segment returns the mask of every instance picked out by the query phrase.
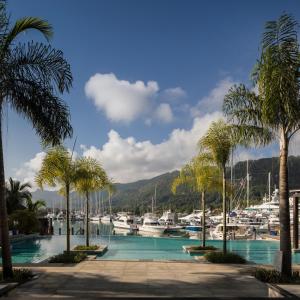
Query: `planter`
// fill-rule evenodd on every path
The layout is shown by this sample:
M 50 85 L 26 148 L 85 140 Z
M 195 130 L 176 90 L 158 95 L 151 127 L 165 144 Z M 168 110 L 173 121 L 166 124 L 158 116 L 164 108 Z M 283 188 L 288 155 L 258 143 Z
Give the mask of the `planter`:
M 94 250 L 75 250 L 75 248 L 79 245 L 75 245 L 71 250 L 70 252 L 73 253 L 80 253 L 78 252 L 84 253 L 88 255 L 94 255 L 101 256 L 106 252 L 108 248 L 107 245 L 98 245 L 98 248 Z M 65 250 L 64 253 L 66 252 Z
M 192 246 L 194 245 L 190 246 L 182 246 L 182 248 L 183 248 L 185 252 L 189 253 L 190 255 L 203 254 L 216 251 L 217 250 L 219 249 L 215 248 L 217 249 L 193 249 L 193 247 L 198 247 L 197 246 Z

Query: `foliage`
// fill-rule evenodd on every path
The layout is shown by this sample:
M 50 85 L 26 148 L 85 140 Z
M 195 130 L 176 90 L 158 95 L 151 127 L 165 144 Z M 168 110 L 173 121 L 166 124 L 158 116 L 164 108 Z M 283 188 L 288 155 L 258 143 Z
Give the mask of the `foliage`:
M 100 246 L 94 245 L 87 246 L 85 245 L 79 245 L 75 247 L 74 250 L 97 250 L 99 247 Z
M 252 274 L 254 277 L 263 282 L 270 283 L 300 283 L 300 278 L 299 271 L 293 272 L 291 277 L 288 277 L 282 274 L 276 270 L 272 269 L 259 268 L 255 268 L 255 269 Z
M 6 185 L 6 192 L 7 206 L 7 210 L 8 214 L 12 213 L 16 210 L 23 209 L 24 205 L 27 200 L 31 199 L 31 194 L 28 188 L 32 188 L 31 187 L 30 183 L 25 183 L 21 184 L 20 181 L 14 180 L 13 180 L 10 176 L 9 181 Z
M 228 162 L 230 158 L 231 150 L 237 145 L 231 135 L 231 126 L 227 125 L 222 119 L 219 120 L 211 123 L 211 124 L 205 135 L 200 139 L 198 144 L 200 149 L 200 155 L 202 160 L 205 161 L 205 160 L 209 163 L 215 163 L 222 170 Z
M 25 209 L 26 210 L 20 210 L 16 211 L 12 214 L 11 214 L 9 219 L 10 227 L 19 230 L 20 233 L 27 234 L 35 233 L 39 231 L 39 222 L 37 218 L 36 212 Z
M 36 214 L 38 213 L 38 210 L 46 206 L 46 204 L 44 200 L 40 200 L 32 201 L 32 199 L 30 198 L 28 199 L 26 199 L 26 206 L 27 210 Z
M 25 17 L 18 20 L 10 28 L 8 18 L 5 9 L 5 1 L 1 1 L 1 22 L 3 26 L 0 27 L 0 63 L 1 69 L 0 76 L 2 100 L 10 104 L 13 109 L 25 118 L 30 120 L 37 133 L 42 139 L 43 143 L 54 144 L 59 144 L 61 140 L 72 135 L 72 128 L 69 121 L 69 110 L 63 100 L 59 98 L 58 94 L 70 89 L 72 82 L 72 76 L 69 65 L 64 58 L 62 52 L 53 48 L 48 44 L 34 42 L 24 43 L 16 43 L 16 39 L 28 30 L 34 29 L 41 33 L 48 40 L 52 37 L 53 31 L 51 26 L 48 22 L 37 17 Z
M 183 185 L 189 188 L 193 191 L 198 192 L 217 191 L 222 189 L 221 175 L 219 169 L 214 166 L 206 161 L 201 155 L 197 155 L 199 156 L 194 157 L 191 162 L 185 165 L 181 170 L 178 177 L 173 181 L 172 186 L 172 192 L 176 195 L 176 191 L 179 186 Z
M 77 253 L 72 253 L 72 252 L 68 254 L 66 253 L 60 254 L 50 257 L 48 262 L 51 263 L 79 263 L 84 260 L 85 260 L 87 256 L 86 254 L 81 252 Z
M 13 271 L 13 276 L 10 280 L 10 281 L 15 282 L 22 283 L 27 281 L 33 278 L 34 276 L 33 272 L 29 269 L 22 268 L 20 269 L 14 268 Z M 3 275 L 1 271 L 0 272 L 0 282 L 3 281 Z
M 223 252 L 213 251 L 205 254 L 204 256 L 209 262 L 214 263 L 219 263 L 238 264 L 242 264 L 246 263 L 246 260 L 244 258 L 237 254 L 236 253 L 228 252 L 225 255 Z
M 99 190 L 109 186 L 110 182 L 104 170 L 98 161 L 92 158 L 88 157 L 84 157 L 79 159 L 76 163 L 76 172 L 75 187 L 76 191 L 81 194 L 86 195 L 87 193 Z
M 68 184 L 70 185 L 74 183 L 76 170 L 75 163 L 72 158 L 71 152 L 70 154 L 67 149 L 62 146 L 57 146 L 48 150 L 46 155 L 43 160 L 41 168 L 37 175 L 35 179 L 41 190 L 45 184 L 54 187 L 58 186 L 62 188 L 59 193 L 66 197 L 65 185 Z

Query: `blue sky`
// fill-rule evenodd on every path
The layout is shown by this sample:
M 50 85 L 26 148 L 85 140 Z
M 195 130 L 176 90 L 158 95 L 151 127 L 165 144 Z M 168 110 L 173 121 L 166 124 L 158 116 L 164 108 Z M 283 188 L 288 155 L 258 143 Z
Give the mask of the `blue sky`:
M 46 19 L 53 25 L 55 33 L 51 43 L 56 48 L 60 48 L 71 65 L 74 78 L 73 88 L 70 93 L 62 96 L 70 106 L 74 134 L 77 138 L 76 152 L 98 158 L 116 180 L 125 182 L 148 177 L 180 167 L 195 151 L 195 142 L 207 128 L 210 121 L 219 117 L 220 100 L 230 85 L 236 82 L 248 82 L 250 72 L 258 56 L 260 38 L 266 21 L 275 19 L 284 11 L 292 14 L 300 21 L 299 1 L 253 1 L 158 1 L 92 0 L 88 1 L 54 0 L 49 1 L 31 0 L 8 0 L 8 9 L 12 21 L 24 16 L 38 16 Z M 6 171 L 7 175 L 29 180 L 40 163 L 43 153 L 39 140 L 29 124 L 8 109 L 4 117 L 4 134 Z M 273 155 L 276 148 L 272 147 L 258 151 L 242 151 L 239 158 Z M 42 40 L 40 35 L 29 31 L 21 40 Z M 72 147 L 74 139 L 66 141 L 65 146 Z

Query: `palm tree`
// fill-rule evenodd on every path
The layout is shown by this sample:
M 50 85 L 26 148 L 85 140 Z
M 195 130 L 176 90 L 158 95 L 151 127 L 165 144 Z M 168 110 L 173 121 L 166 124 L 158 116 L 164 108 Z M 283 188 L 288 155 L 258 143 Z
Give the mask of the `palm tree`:
M 8 214 L 10 214 L 14 211 L 20 209 L 25 208 L 24 204 L 26 200 L 31 198 L 32 196 L 29 190 L 27 189 L 31 188 L 31 187 L 30 183 L 25 183 L 21 184 L 21 182 L 16 180 L 14 180 L 10 177 L 8 182 L 6 186 L 6 192 L 7 210 Z
M 282 265 L 281 270 L 283 275 L 290 276 L 292 271 L 291 256 L 290 220 L 289 203 L 288 172 L 287 160 L 288 156 L 289 142 L 294 135 L 300 128 L 300 56 L 299 45 L 297 41 L 297 32 L 298 24 L 290 15 L 284 14 L 276 21 L 266 22 L 265 30 L 262 41 L 262 51 L 261 56 L 253 72 L 253 79 L 254 85 L 258 86 L 259 96 L 242 85 L 232 87 L 225 99 L 223 109 L 230 122 L 234 124 L 237 137 L 251 142 L 256 145 L 265 145 L 275 140 L 279 140 L 280 150 L 280 164 L 279 179 L 280 201 L 280 250 L 282 254 Z
M 86 199 L 86 216 L 85 220 L 86 224 L 86 246 L 89 246 L 89 196 L 91 192 L 97 191 L 102 189 L 110 185 L 108 178 L 105 171 L 97 160 L 88 157 L 84 157 L 77 160 L 76 167 L 76 173 L 75 190 L 80 194 L 84 195 Z
M 69 121 L 69 111 L 67 106 L 59 97 L 64 91 L 68 91 L 72 83 L 72 76 L 69 65 L 64 58 L 62 52 L 54 49 L 48 44 L 31 42 L 27 43 L 17 43 L 17 38 L 25 32 L 32 29 L 38 31 L 49 41 L 53 33 L 51 25 L 47 22 L 37 17 L 27 17 L 19 19 L 10 28 L 9 19 L 6 13 L 6 1 L 0 0 L 0 116 L 2 116 L 3 105 L 7 104 L 26 119 L 30 121 L 39 136 L 41 137 L 43 144 L 58 144 L 63 139 L 72 135 L 72 128 Z M 13 276 L 8 229 L 8 224 L 5 194 L 5 181 L 2 136 L 0 139 L 0 219 L 1 235 L 3 276 L 5 279 Z M 2 131 L 0 118 L 0 132 Z
M 175 194 L 177 190 L 178 186 L 184 185 L 189 187 L 193 190 L 201 193 L 201 199 L 203 215 L 202 216 L 202 246 L 205 247 L 206 241 L 206 222 L 205 217 L 206 203 L 205 198 L 206 192 L 220 190 L 220 176 L 218 168 L 208 163 L 206 159 L 203 159 L 201 154 L 193 158 L 191 162 L 186 165 L 182 168 L 178 177 L 173 180 L 172 187 L 172 192 Z
M 226 240 L 226 215 L 227 211 L 226 198 L 226 190 L 227 186 L 226 181 L 226 165 L 229 161 L 231 152 L 235 145 L 231 135 L 231 128 L 221 119 L 212 123 L 209 128 L 205 135 L 199 140 L 199 145 L 201 154 L 203 160 L 207 160 L 209 162 L 214 162 L 222 173 L 222 181 L 223 189 L 222 193 L 223 197 L 223 252 L 225 255 L 227 251 Z
M 46 206 L 46 202 L 44 200 L 40 200 L 32 201 L 32 198 L 28 198 L 27 200 L 26 198 L 26 207 L 28 211 L 35 213 L 37 213 L 39 209 Z
M 66 203 L 67 225 L 66 246 L 66 250 L 68 254 L 70 251 L 70 200 L 70 191 L 75 181 L 75 176 L 76 168 L 75 163 L 72 158 L 72 154 L 66 149 L 62 146 L 58 146 L 49 150 L 43 160 L 41 168 L 36 177 L 36 182 L 42 189 L 45 184 L 55 187 L 56 186 L 60 187 L 59 193 L 66 198 Z

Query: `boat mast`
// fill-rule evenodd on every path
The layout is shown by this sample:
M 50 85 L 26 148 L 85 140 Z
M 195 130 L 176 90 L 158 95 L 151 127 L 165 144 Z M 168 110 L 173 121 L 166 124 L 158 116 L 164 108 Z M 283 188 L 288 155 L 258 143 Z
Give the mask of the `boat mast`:
M 155 189 L 154 198 L 154 209 L 156 212 L 156 199 L 157 201 L 156 197 L 156 193 L 157 185 L 155 185 Z
M 269 172 L 268 175 L 268 182 L 269 196 L 269 203 L 271 200 L 271 172 Z
M 249 183 L 250 179 L 249 176 L 249 161 L 247 158 L 247 207 L 249 207 Z
M 228 210 L 230 212 L 232 208 L 231 205 L 232 207 L 233 199 L 233 150 L 232 148 L 231 155 L 231 176 L 230 180 L 231 186 L 231 192 L 229 205 Z

